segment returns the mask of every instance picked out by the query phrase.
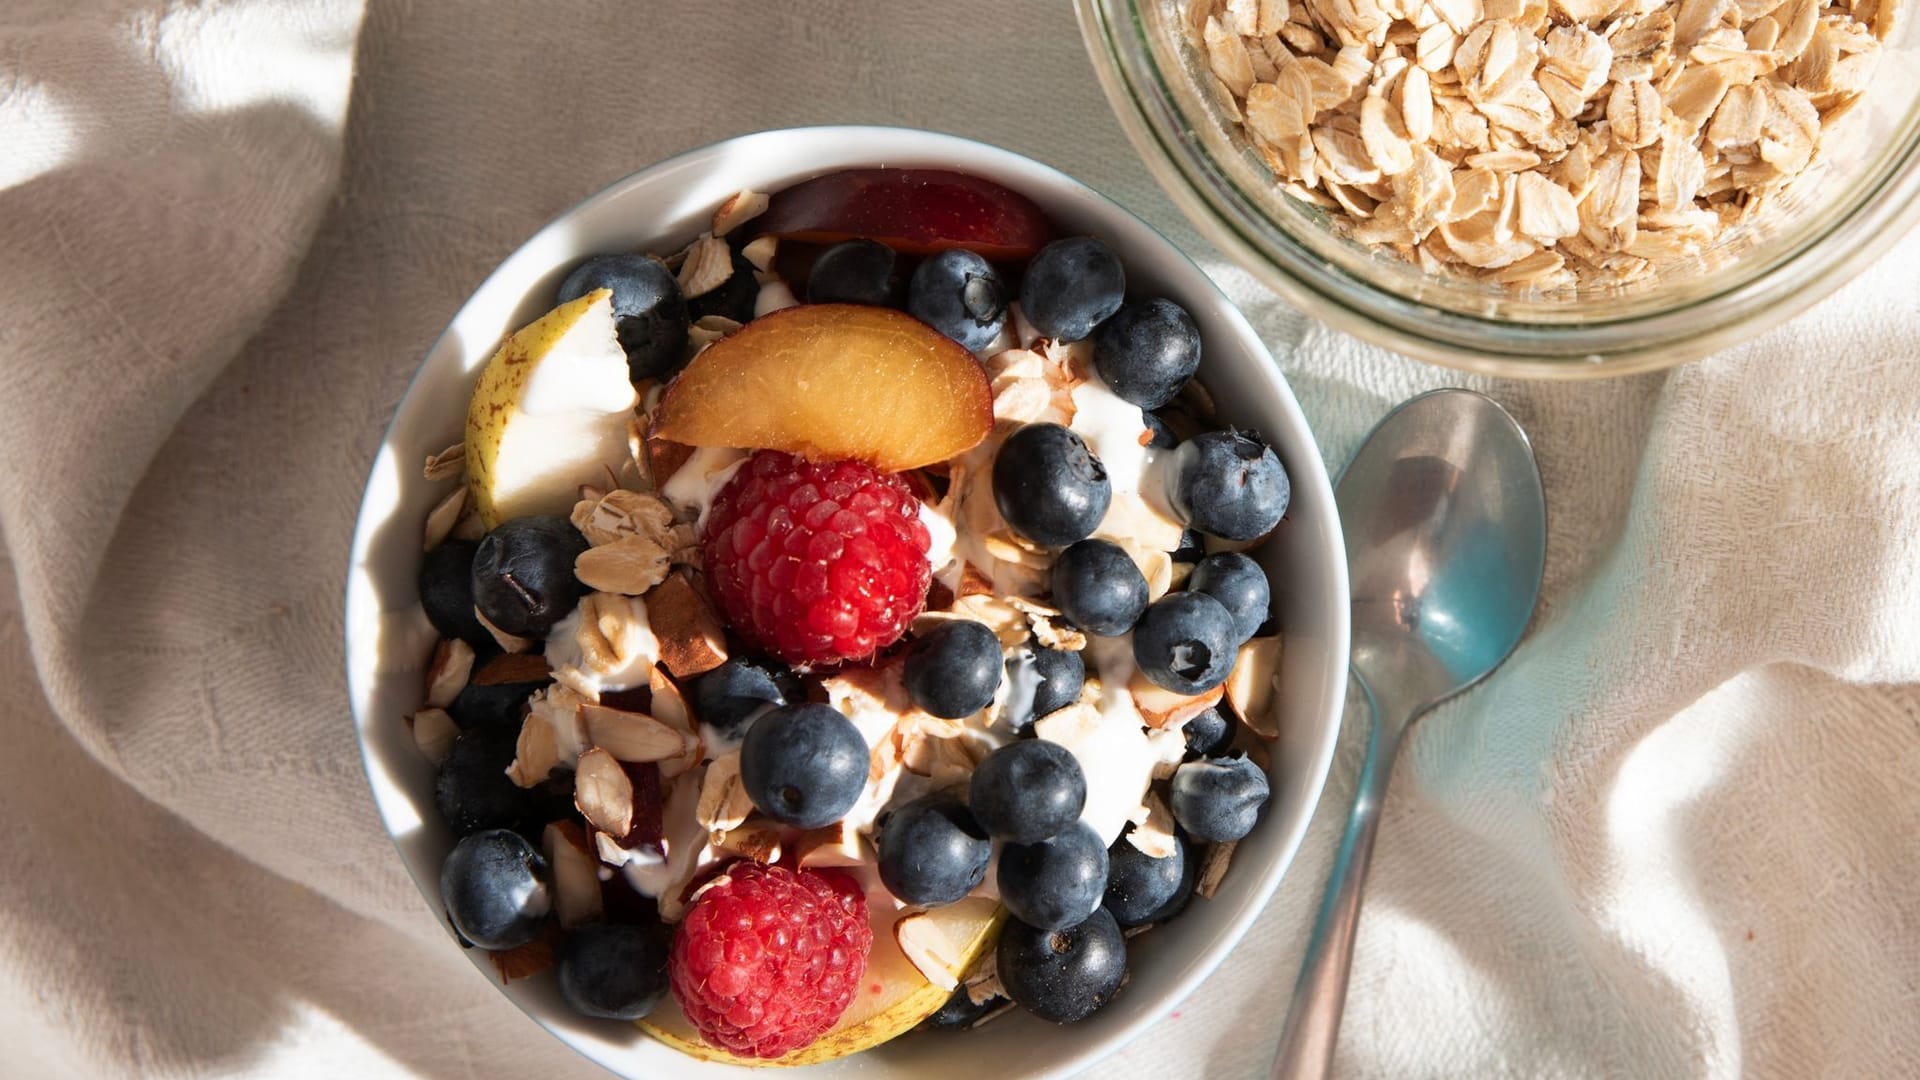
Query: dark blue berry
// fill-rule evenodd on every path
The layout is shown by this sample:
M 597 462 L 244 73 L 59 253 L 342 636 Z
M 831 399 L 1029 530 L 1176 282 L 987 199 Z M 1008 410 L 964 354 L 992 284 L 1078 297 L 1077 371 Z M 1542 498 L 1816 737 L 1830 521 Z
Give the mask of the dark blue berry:
M 584 538 L 566 519 L 556 516 L 530 516 L 502 522 L 479 542 L 471 575 L 476 608 L 493 624 L 510 635 L 545 638 L 555 622 L 573 612 L 584 589 L 573 573 L 575 561 L 589 546 Z
M 1142 409 L 1143 422 L 1150 433 L 1149 446 L 1154 449 L 1172 449 L 1178 446 L 1179 439 L 1170 426 L 1156 413 Z
M 911 904 L 930 906 L 947 905 L 965 897 L 983 880 L 991 853 L 991 841 L 964 803 L 952 793 L 943 791 L 927 795 L 886 812 L 879 820 L 876 844 L 878 872 L 884 885 L 896 898 Z
M 993 467 L 994 500 L 1002 516 L 1014 530 L 1035 543 L 1062 548 L 1090 535 L 1104 516 L 1111 500 L 1111 485 L 1105 469 L 1078 434 L 1059 424 L 1037 423 L 1024 426 L 1012 433 L 997 451 Z
M 589 923 L 572 929 L 557 951 L 556 977 L 563 998 L 574 1011 L 588 1017 L 632 1021 L 648 1014 L 661 1002 L 668 987 L 667 963 L 669 954 L 667 941 L 657 928 L 608 923 Z
M 556 299 L 563 304 L 602 287 L 610 290 L 617 335 L 628 360 L 630 379 L 635 382 L 648 378 L 658 378 L 680 367 L 685 358 L 690 315 L 675 274 L 657 259 L 643 254 L 598 255 L 581 262 L 562 282 Z
M 906 652 L 902 671 L 906 689 L 916 705 L 935 716 L 953 719 L 969 717 L 991 703 L 1001 681 L 1004 662 L 1000 644 L 992 629 L 970 619 L 938 622 L 931 630 L 915 639 Z
M 1007 999 L 996 995 L 978 1003 L 972 1001 L 967 987 L 963 985 L 958 987 L 948 1001 L 932 1014 L 925 1023 L 927 1028 L 943 1031 L 958 1031 L 970 1028 L 982 1018 L 1004 1003 Z
M 1069 342 L 1082 340 L 1123 305 L 1125 291 L 1125 272 L 1119 259 L 1101 240 L 1084 236 L 1059 239 L 1042 248 L 1030 261 L 1022 281 L 1020 300 L 1023 314 L 1039 333 L 1056 341 Z
M 978 822 L 993 838 L 1016 843 L 1035 843 L 1063 833 L 1078 820 L 1087 796 L 1086 778 L 1076 758 L 1062 745 L 1042 739 L 1016 741 L 995 750 L 977 765 L 970 782 L 968 801 Z
M 971 351 L 982 351 L 998 337 L 1007 320 L 1008 302 L 1004 287 L 990 263 L 976 253 L 960 249 L 949 249 L 923 260 L 911 277 L 906 310 Z
M 837 244 L 823 251 L 814 262 L 807 281 L 807 300 L 812 303 L 845 303 L 897 307 L 901 291 L 895 252 L 887 245 L 868 239 L 854 239 Z
M 1224 683 L 1234 663 L 1240 642 L 1236 637 L 1233 617 L 1220 602 L 1204 593 L 1174 592 L 1151 604 L 1134 628 L 1133 653 L 1141 673 L 1160 687 L 1184 695 L 1199 695 Z
M 1084 685 L 1085 669 L 1084 660 L 1078 652 L 1052 649 L 1029 643 L 1008 656 L 1006 667 L 1009 691 L 1001 714 L 1016 733 L 1028 733 L 1034 721 L 1078 700 Z
M 804 688 L 793 674 L 775 661 L 734 656 L 694 681 L 691 705 L 697 719 L 731 741 L 741 739 L 755 719 L 772 708 L 805 700 Z
M 463 836 L 487 829 L 513 827 L 521 824 L 533 806 L 534 796 L 529 790 L 519 787 L 506 773 L 516 756 L 517 731 L 509 728 L 466 731 L 457 737 L 435 776 L 435 805 L 455 836 Z
M 1252 760 L 1237 752 L 1181 764 L 1170 783 L 1169 807 L 1177 824 L 1195 839 L 1219 842 L 1238 840 L 1251 831 L 1270 795 L 1269 778 Z
M 455 929 L 471 944 L 490 950 L 508 949 L 529 943 L 539 934 L 551 905 L 551 874 L 544 858 L 523 836 L 505 829 L 495 829 L 465 837 L 455 847 L 443 865 L 440 879 L 442 898 Z
M 1197 563 L 1205 556 L 1204 541 L 1198 532 L 1190 527 L 1182 531 L 1178 547 L 1171 553 L 1172 562 L 1192 564 Z
M 532 694 L 546 684 L 542 682 L 521 682 L 483 685 L 471 682 L 456 695 L 447 710 L 462 731 L 490 731 L 517 734 L 525 714 L 525 705 Z
M 1099 636 L 1117 636 L 1129 632 L 1148 604 L 1148 584 L 1135 562 L 1120 546 L 1104 539 L 1091 538 L 1076 542 L 1060 554 L 1050 571 L 1051 593 L 1055 606 L 1080 629 Z
M 1107 875 L 1107 850 L 1097 834 L 1084 823 L 1077 823 L 1058 835 L 1035 843 L 1003 843 L 997 865 L 997 882 L 1003 904 L 1015 918 L 1031 926 L 1058 930 L 1081 923 L 1099 906 L 1105 890 Z M 1013 745 L 1039 745 L 1044 741 L 1036 740 Z
M 731 274 L 722 284 L 688 301 L 689 314 L 695 320 L 709 316 L 717 316 L 743 324 L 754 319 L 759 292 L 759 286 L 752 263 L 736 250 L 731 255 Z
M 1118 396 L 1145 409 L 1159 408 L 1177 395 L 1197 371 L 1201 358 L 1201 334 L 1185 308 L 1165 298 L 1146 298 L 1129 301 L 1099 327 L 1094 336 L 1093 365 L 1101 380 Z
M 1175 473 L 1168 490 L 1175 510 L 1200 531 L 1229 540 L 1253 540 L 1266 534 L 1278 525 L 1290 502 L 1290 479 L 1273 451 L 1257 433 L 1236 431 L 1217 431 L 1198 434 L 1181 445 L 1175 456 Z
M 1270 583 L 1265 572 L 1250 556 L 1236 552 L 1222 552 L 1204 558 L 1194 569 L 1187 584 L 1189 590 L 1211 595 L 1225 606 L 1234 619 L 1236 636 L 1243 642 L 1251 638 L 1268 618 L 1271 601 Z
M 1108 884 L 1103 904 L 1123 928 L 1163 921 L 1180 913 L 1191 898 L 1199 861 L 1184 839 L 1176 838 L 1172 855 L 1161 858 L 1150 857 L 1123 836 L 1110 847 Z
M 424 557 L 417 580 L 420 597 L 429 621 L 442 636 L 463 640 L 478 649 L 494 647 L 495 642 L 476 617 L 473 604 L 472 567 L 477 545 L 474 541 L 447 539 Z
M 1215 706 L 1190 718 L 1182 729 L 1189 758 L 1218 756 L 1225 753 L 1231 745 L 1235 733 L 1234 722 L 1220 707 Z
M 801 829 L 817 828 L 840 820 L 857 802 L 866 784 L 870 749 L 857 727 L 836 709 L 824 704 L 785 705 L 760 717 L 749 728 L 742 743 L 740 763 L 743 788 L 755 806 L 779 822 Z
M 1127 970 L 1126 941 L 1113 915 L 1102 908 L 1070 928 L 1044 928 L 1010 919 L 1003 927 L 996 948 L 996 970 L 1003 987 L 1014 1002 L 1040 1018 L 1058 1023 L 1071 1023 L 1084 1019 L 1113 999 L 1125 981 Z

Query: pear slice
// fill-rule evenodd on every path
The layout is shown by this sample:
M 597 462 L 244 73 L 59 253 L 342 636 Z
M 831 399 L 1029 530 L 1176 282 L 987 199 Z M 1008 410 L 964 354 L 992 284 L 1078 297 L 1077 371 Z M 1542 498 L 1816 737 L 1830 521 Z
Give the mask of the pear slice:
M 638 398 L 629 380 L 626 357 L 616 337 L 610 290 L 599 289 L 558 307 L 507 338 L 483 370 L 470 400 L 464 443 L 469 487 L 480 520 L 488 528 L 515 517 L 543 514 L 567 515 L 578 500 L 580 484 L 607 484 L 629 458 L 628 432 Z
M 836 1025 L 813 1042 L 773 1061 L 742 1058 L 705 1043 L 685 1017 L 675 998 L 669 996 L 653 1014 L 637 1022 L 642 1029 L 673 1048 L 698 1059 L 742 1065 L 789 1067 L 829 1061 L 877 1046 L 914 1028 L 948 1001 L 959 974 L 945 987 L 930 981 L 902 949 L 898 937 L 904 928 L 912 948 L 935 970 L 964 973 L 995 941 L 1006 914 L 995 901 L 971 897 L 951 906 L 919 912 L 910 909 L 873 913 L 874 941 L 861 988 Z

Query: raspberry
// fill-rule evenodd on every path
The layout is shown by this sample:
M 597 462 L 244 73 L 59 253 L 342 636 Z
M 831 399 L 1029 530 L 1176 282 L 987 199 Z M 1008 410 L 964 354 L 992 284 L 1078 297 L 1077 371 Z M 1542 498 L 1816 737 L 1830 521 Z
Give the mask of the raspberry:
M 711 586 L 730 623 L 749 642 L 794 665 L 867 659 L 899 638 L 922 607 L 930 580 L 929 533 L 919 517 L 919 502 L 903 479 L 855 461 L 809 462 L 779 451 L 756 452 L 716 495 L 704 526 L 704 556 Z
M 707 1042 L 740 1056 L 771 1059 L 807 1045 L 831 1028 L 852 1000 L 864 973 L 873 938 L 864 897 L 854 880 L 836 871 L 794 870 L 742 860 L 731 865 L 697 897 L 675 935 L 669 962 L 670 986 L 687 1017 Z

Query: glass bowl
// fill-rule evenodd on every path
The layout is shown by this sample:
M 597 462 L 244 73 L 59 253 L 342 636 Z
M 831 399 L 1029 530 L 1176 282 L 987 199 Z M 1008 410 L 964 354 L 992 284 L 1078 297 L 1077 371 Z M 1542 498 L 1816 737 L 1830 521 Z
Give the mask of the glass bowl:
M 1582 378 L 1666 368 L 1745 341 L 1803 311 L 1847 282 L 1899 239 L 1920 215 L 1920 30 L 1910 4 L 1900 15 L 1856 107 L 1825 129 L 1816 162 L 1753 221 L 1724 232 L 1696 256 L 1664 267 L 1656 279 L 1605 287 L 1530 293 L 1482 280 L 1430 272 L 1403 257 L 1341 235 L 1327 212 L 1283 192 L 1243 129 L 1223 108 L 1204 54 L 1190 44 L 1183 20 L 1192 0 L 1075 0 L 1081 29 L 1100 81 L 1125 131 L 1162 187 L 1208 239 L 1295 305 L 1348 333 L 1421 360 L 1499 376 Z

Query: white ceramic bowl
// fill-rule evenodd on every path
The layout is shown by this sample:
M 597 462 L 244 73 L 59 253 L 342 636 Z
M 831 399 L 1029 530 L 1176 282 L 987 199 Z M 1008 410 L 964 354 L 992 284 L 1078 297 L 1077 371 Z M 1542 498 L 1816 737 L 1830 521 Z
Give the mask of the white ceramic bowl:
M 345 630 L 348 684 L 368 779 L 380 813 L 427 904 L 445 921 L 437 878 L 452 839 L 432 806 L 433 769 L 415 749 L 402 717 L 419 706 L 423 661 L 434 640 L 415 591 L 422 523 L 446 485 L 421 482 L 420 461 L 460 439 L 471 384 L 503 335 L 549 309 L 560 276 L 583 256 L 608 251 L 673 249 L 699 233 L 714 206 L 737 189 L 776 191 L 811 176 L 845 167 L 882 165 L 957 169 L 996 181 L 1035 199 L 1065 231 L 1097 234 L 1121 254 L 1133 290 L 1170 296 L 1191 311 L 1205 337 L 1202 377 L 1227 421 L 1261 430 L 1273 443 L 1294 481 L 1289 518 L 1262 554 L 1275 583 L 1277 616 L 1286 636 L 1279 707 L 1284 733 L 1273 757 L 1273 797 L 1261 823 L 1240 845 L 1220 893 L 1132 944 L 1132 981 L 1110 1006 L 1081 1024 L 1058 1027 L 1019 1013 L 965 1034 L 922 1033 L 847 1059 L 802 1070 L 806 1076 L 835 1077 L 900 1072 L 927 1079 L 1064 1075 L 1077 1072 L 1144 1032 L 1215 968 L 1260 913 L 1297 849 L 1329 768 L 1345 690 L 1348 629 L 1347 573 L 1332 491 L 1306 422 L 1275 363 L 1248 323 L 1200 270 L 1166 239 L 1116 204 L 1052 168 L 1007 151 L 947 135 L 877 127 L 816 127 L 749 134 L 683 154 L 621 180 L 565 213 L 519 248 L 475 291 L 425 358 L 376 455 L 357 524 L 348 571 Z M 627 1077 L 750 1075 L 744 1069 L 698 1062 L 653 1041 L 629 1025 L 581 1020 L 565 1008 L 549 975 L 508 984 L 502 992 L 554 1035 L 613 1071 Z M 469 954 L 481 976 L 499 983 L 492 966 L 477 949 Z

